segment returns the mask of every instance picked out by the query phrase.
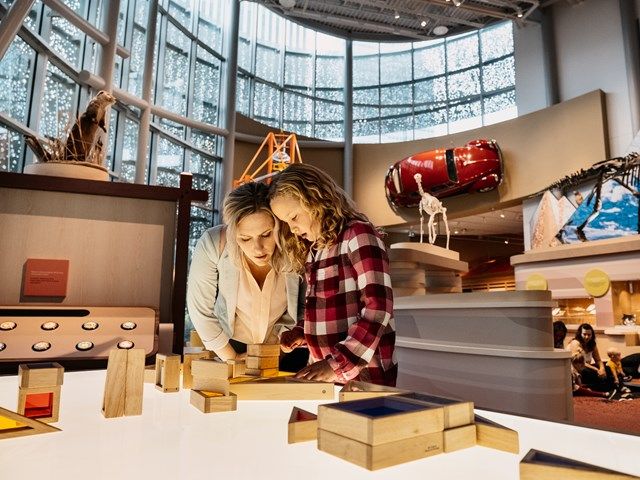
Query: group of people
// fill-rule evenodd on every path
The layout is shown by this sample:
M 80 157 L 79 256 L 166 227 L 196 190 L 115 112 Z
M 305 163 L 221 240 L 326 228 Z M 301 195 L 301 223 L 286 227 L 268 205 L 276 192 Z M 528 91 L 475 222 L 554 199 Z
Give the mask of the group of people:
M 600 354 L 596 341 L 596 334 L 592 326 L 586 322 L 579 326 L 573 339 L 568 343 L 567 348 L 571 353 L 571 364 L 573 392 L 574 396 L 583 396 L 600 397 L 610 400 L 630 400 L 636 397 L 624 383 L 630 381 L 633 377 L 623 368 L 621 351 L 612 346 L 607 350 L 608 362 L 604 362 Z M 555 348 L 564 348 L 564 341 L 567 331 L 565 324 L 561 321 L 556 321 L 553 325 Z
M 355 379 L 394 387 L 397 375 L 392 294 L 387 251 L 378 231 L 327 173 L 308 164 L 293 164 L 273 178 L 271 184 L 249 183 L 236 188 L 226 197 L 223 208 L 225 224 L 211 228 L 200 238 L 194 251 L 188 280 L 187 303 L 190 317 L 205 346 L 223 360 L 243 358 L 248 344 L 263 343 L 279 343 L 281 348 L 280 370 L 295 372 L 297 378 L 342 383 Z

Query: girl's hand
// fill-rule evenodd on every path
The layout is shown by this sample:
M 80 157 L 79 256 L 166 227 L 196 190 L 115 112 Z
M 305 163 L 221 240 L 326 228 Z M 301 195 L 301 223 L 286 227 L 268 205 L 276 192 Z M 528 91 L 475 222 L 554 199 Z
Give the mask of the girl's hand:
M 323 361 L 316 362 L 300 370 L 295 376 L 295 378 L 302 378 L 308 380 L 327 382 L 333 382 L 337 380 L 337 376 L 326 360 L 321 360 Z
M 294 349 L 301 346 L 305 345 L 306 343 L 303 330 L 300 328 L 295 328 L 295 329 L 283 332 L 281 335 L 280 344 L 281 350 L 286 353 L 290 352 Z

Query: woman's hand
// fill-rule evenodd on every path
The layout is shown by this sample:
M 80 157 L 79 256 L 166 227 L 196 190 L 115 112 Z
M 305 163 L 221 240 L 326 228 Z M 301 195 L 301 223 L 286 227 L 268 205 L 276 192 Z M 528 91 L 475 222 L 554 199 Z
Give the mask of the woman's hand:
M 280 339 L 280 346 L 282 351 L 286 353 L 290 352 L 294 349 L 301 346 L 306 344 L 303 330 L 300 328 L 295 328 L 295 329 L 283 332 Z
M 328 382 L 333 382 L 337 380 L 337 376 L 326 360 L 321 360 L 323 361 L 316 362 L 300 370 L 295 376 L 295 378 L 301 378 L 309 380 Z
M 606 372 L 604 366 L 601 366 L 601 367 L 597 369 L 598 375 L 598 376 L 602 378 L 606 377 Z

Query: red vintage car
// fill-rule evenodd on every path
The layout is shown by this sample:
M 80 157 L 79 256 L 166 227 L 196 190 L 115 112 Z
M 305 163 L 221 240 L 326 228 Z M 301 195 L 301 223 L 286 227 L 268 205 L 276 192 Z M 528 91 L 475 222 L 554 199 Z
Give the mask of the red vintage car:
M 385 181 L 385 188 L 388 201 L 394 207 L 416 207 L 421 198 L 414 175 L 419 172 L 422 176 L 422 184 L 425 191 L 438 198 L 473 192 L 485 192 L 495 189 L 502 181 L 502 155 L 499 147 L 494 140 L 472 140 L 462 147 L 432 150 L 416 154 L 399 161 L 389 168 Z

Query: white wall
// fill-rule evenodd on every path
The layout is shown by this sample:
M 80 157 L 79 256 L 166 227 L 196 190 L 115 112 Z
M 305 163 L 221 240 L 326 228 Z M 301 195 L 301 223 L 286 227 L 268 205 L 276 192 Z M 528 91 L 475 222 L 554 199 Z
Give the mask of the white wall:
M 558 2 L 546 10 L 546 15 L 550 17 L 556 48 L 559 101 L 565 101 L 596 89 L 605 91 L 608 126 L 609 154 L 613 156 L 623 155 L 634 136 L 631 113 L 627 69 L 624 50 L 619 0 L 586 0 L 580 3 Z M 542 76 L 544 72 L 542 39 L 539 25 L 516 29 L 516 81 L 519 114 L 527 113 L 546 104 L 547 94 Z

